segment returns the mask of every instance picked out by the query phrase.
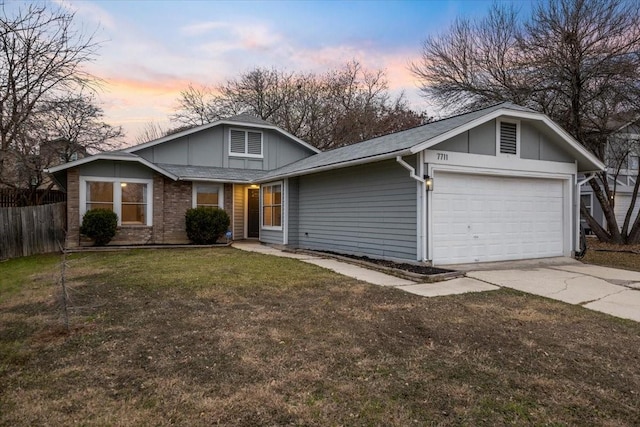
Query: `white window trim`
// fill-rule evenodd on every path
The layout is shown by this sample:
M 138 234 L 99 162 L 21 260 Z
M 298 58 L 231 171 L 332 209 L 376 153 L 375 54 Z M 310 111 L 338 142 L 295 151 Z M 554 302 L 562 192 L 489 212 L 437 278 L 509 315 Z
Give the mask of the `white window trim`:
M 589 193 L 581 193 L 580 195 L 581 199 L 583 196 L 589 196 L 590 200 L 589 205 L 589 213 L 592 217 L 593 215 L 593 207 L 594 209 L 593 203 L 594 199 L 593 198 L 593 193 L 591 192 L 587 192 Z
M 628 156 L 627 163 L 627 170 L 632 171 L 637 171 L 640 167 L 640 155 L 634 153 L 630 153 Z M 632 168 L 631 166 L 632 158 L 636 158 L 637 167 Z
M 515 157 L 520 157 L 521 131 L 521 124 L 520 120 L 503 118 L 498 118 L 500 119 L 496 119 L 496 156 L 501 156 L 514 158 Z M 500 126 L 502 122 L 507 123 L 516 124 L 516 154 L 501 153 L 500 149 L 501 137 Z
M 113 183 L 114 194 L 113 199 L 114 212 L 118 215 L 118 226 L 125 227 L 130 227 L 153 226 L 153 179 L 128 178 L 98 177 L 90 176 L 92 177 L 80 177 L 79 182 L 79 200 L 80 204 L 79 209 L 79 220 L 82 225 L 82 219 L 86 212 L 86 192 L 87 182 L 109 182 Z M 122 207 L 121 198 L 121 191 L 117 191 L 121 186 L 121 182 L 147 184 L 147 200 L 145 216 L 146 218 L 146 224 L 128 224 L 122 225 L 121 220 L 121 211 Z
M 236 157 L 261 158 L 264 158 L 264 134 L 262 131 L 237 128 L 230 128 L 228 134 L 228 147 L 229 156 Z M 232 131 L 237 131 L 244 132 L 245 136 L 245 153 L 235 153 L 231 151 L 231 135 Z M 260 155 L 248 153 L 248 132 L 260 133 L 261 143 L 261 153 Z
M 212 187 L 218 187 L 218 202 L 219 200 L 218 207 L 220 209 L 224 209 L 224 186 L 221 184 L 214 184 L 206 182 L 192 181 L 192 208 L 196 208 L 197 204 L 197 185 L 204 185 Z
M 260 196 L 260 229 L 264 230 L 283 231 L 284 217 L 284 205 L 285 197 L 284 193 L 285 193 L 284 185 L 283 181 L 277 181 L 261 184 L 259 196 Z M 263 188 L 277 185 L 281 185 L 281 226 L 265 226 L 263 222 L 263 213 L 264 209 L 263 202 Z

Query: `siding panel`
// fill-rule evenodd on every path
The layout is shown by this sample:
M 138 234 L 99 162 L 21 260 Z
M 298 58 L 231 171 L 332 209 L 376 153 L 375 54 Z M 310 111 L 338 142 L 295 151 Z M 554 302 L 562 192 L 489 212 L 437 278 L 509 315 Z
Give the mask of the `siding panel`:
M 246 186 L 240 185 L 233 185 L 233 240 L 239 240 L 245 237 L 244 223 L 245 213 L 245 202 Z
M 324 250 L 383 258 L 397 258 L 411 260 L 417 259 L 416 238 L 416 182 L 410 178 L 408 172 L 394 161 L 385 161 L 299 177 L 299 215 L 298 246 L 309 249 Z

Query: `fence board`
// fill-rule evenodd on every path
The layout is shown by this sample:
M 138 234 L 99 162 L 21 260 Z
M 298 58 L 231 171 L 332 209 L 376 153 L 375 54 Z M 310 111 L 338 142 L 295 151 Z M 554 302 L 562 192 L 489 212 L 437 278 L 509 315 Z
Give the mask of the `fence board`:
M 43 253 L 59 251 L 59 243 L 64 244 L 66 217 L 66 203 L 55 203 L 46 205 L 23 207 L 0 208 L 0 259 L 4 259 Z

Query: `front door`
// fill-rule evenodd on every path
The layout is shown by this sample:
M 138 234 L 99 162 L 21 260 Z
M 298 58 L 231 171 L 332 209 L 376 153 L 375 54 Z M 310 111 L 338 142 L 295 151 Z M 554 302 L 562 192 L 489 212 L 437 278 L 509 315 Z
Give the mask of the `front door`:
M 259 194 L 260 189 L 256 189 L 248 188 L 248 200 L 247 223 L 247 238 L 258 238 L 259 236 L 260 215 Z

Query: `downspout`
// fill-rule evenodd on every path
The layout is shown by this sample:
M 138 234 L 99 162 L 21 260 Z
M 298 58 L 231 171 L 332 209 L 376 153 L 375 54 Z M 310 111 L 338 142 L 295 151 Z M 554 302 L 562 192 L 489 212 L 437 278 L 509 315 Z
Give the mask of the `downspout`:
M 412 166 L 405 162 L 402 158 L 402 156 L 396 156 L 396 161 L 406 169 L 410 172 L 410 177 L 419 182 L 424 184 L 426 180 L 422 177 L 420 177 L 415 174 L 415 170 Z
M 576 182 L 577 192 L 577 223 L 576 244 L 576 248 L 575 255 L 578 258 L 582 258 L 586 252 L 586 246 L 582 247 L 580 239 L 584 231 L 581 224 L 580 214 L 581 194 L 581 187 L 585 184 L 597 176 L 594 171 L 581 181 Z
M 422 185 L 417 188 L 417 193 L 416 204 L 420 204 L 417 208 L 418 217 L 416 218 L 418 230 L 418 236 L 417 236 L 419 243 L 416 248 L 417 252 L 417 261 L 424 261 L 424 255 L 425 251 L 423 247 L 425 243 L 424 237 L 426 232 L 425 228 L 426 224 L 423 220 L 426 214 L 421 207 L 424 206 L 422 198 L 426 197 L 424 189 L 426 180 L 423 177 L 416 175 L 414 168 L 403 160 L 401 156 L 396 156 L 396 161 L 402 166 L 409 171 L 410 177 L 418 182 Z M 423 162 L 423 158 L 422 154 L 418 154 L 418 162 Z

